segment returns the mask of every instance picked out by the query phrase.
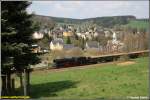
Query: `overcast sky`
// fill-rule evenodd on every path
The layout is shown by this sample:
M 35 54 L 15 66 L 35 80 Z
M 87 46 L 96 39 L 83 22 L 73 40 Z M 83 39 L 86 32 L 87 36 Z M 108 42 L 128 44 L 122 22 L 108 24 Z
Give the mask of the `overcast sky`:
M 79 19 L 96 17 L 109 16 L 127 15 L 133 15 L 137 17 L 138 18 L 149 18 L 149 1 L 33 1 L 32 3 L 27 10 L 30 13 L 34 12 L 39 15 L 44 15 L 48 16 L 61 17 L 71 18 L 75 18 Z

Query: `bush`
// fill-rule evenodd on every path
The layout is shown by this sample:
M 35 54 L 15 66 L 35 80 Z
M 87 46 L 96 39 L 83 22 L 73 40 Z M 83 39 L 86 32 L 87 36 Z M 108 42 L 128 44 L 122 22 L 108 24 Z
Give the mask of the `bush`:
M 129 60 L 129 59 L 128 55 L 124 55 L 120 56 L 119 60 L 121 61 L 125 61 Z
M 86 51 L 88 55 L 92 55 L 95 56 L 100 54 L 100 51 L 98 49 L 92 48 L 91 49 L 87 49 Z
M 71 57 L 78 57 L 83 56 L 83 52 L 81 48 L 76 47 L 67 51 L 66 52 L 66 56 Z

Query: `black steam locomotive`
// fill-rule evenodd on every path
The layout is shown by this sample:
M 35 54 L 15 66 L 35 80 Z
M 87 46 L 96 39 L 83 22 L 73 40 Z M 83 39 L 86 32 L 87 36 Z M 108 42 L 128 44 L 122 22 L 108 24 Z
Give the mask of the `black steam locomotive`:
M 93 58 L 87 57 L 71 57 L 73 58 L 69 58 L 57 59 L 53 60 L 54 64 L 53 67 L 57 68 L 70 67 L 79 66 L 92 64 L 96 64 L 97 62 L 98 61 L 91 59 Z
M 87 65 L 101 63 L 109 62 L 118 60 L 119 59 L 121 58 L 119 57 L 126 56 L 132 59 L 135 58 L 136 58 L 140 55 L 145 54 L 143 53 L 147 53 L 150 51 L 140 51 L 138 52 L 124 53 L 116 54 L 106 55 L 98 57 L 92 57 L 94 58 L 88 57 L 75 57 L 69 58 L 57 59 L 53 60 L 54 64 L 53 67 L 57 68 L 70 67 L 78 66 Z

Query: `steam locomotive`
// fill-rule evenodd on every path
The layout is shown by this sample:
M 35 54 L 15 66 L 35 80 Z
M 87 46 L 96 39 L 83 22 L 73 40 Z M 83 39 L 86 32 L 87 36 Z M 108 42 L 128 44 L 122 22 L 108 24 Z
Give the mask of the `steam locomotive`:
M 59 59 L 55 59 L 53 60 L 54 64 L 53 67 L 57 68 L 68 67 L 80 66 L 84 65 L 95 64 L 97 63 L 97 61 L 89 57 L 73 57 L 71 58 L 67 58 Z
M 116 60 L 114 61 L 118 60 L 121 56 L 127 56 L 132 59 L 137 58 L 138 56 L 143 54 L 144 53 L 148 53 L 148 51 L 141 51 L 139 52 L 124 53 L 118 54 L 114 54 L 108 55 L 97 57 L 91 57 L 93 58 L 89 57 L 76 57 L 68 58 L 58 59 L 54 59 L 53 62 L 54 63 L 53 66 L 55 68 L 60 68 L 69 67 L 80 66 L 94 64 L 106 62 L 110 62 Z

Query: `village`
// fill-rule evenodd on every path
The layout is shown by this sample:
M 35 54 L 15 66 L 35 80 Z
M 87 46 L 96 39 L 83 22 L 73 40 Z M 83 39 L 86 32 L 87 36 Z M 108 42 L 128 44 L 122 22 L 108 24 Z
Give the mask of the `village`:
M 42 63 L 35 66 L 43 67 L 40 65 L 46 66 L 50 66 L 53 62 L 54 59 L 66 58 L 71 57 L 77 57 L 88 56 L 86 57 L 93 56 L 98 56 L 108 54 L 113 54 L 117 53 L 133 51 L 142 49 L 143 47 L 140 48 L 142 41 L 144 40 L 141 40 L 141 44 L 139 39 L 141 37 L 138 30 L 136 33 L 140 35 L 134 40 L 131 40 L 131 41 L 127 38 L 129 37 L 127 33 L 132 33 L 133 35 L 132 31 L 125 31 L 120 29 L 112 28 L 102 28 L 98 26 L 96 27 L 89 28 L 85 29 L 88 31 L 82 30 L 81 31 L 80 27 L 76 28 L 70 25 L 64 28 L 59 26 L 53 30 L 43 29 L 42 29 L 33 33 L 32 38 L 38 41 L 40 41 L 46 37 L 47 35 L 47 41 L 45 41 L 47 45 L 44 47 L 42 43 L 40 44 L 34 44 L 30 47 L 33 49 L 31 49 L 33 53 L 38 53 L 43 55 L 42 58 L 45 58 L 40 62 Z M 139 43 L 135 43 L 136 40 Z
M 72 27 L 68 26 L 69 31 L 66 31 L 62 29 L 62 27 L 61 26 L 59 32 L 55 33 L 56 32 L 49 32 L 51 31 L 45 32 L 46 31 L 40 32 L 41 31 L 33 33 L 33 38 L 36 39 L 43 39 L 44 37 L 44 35 L 48 34 L 49 37 L 52 37 L 52 39 L 49 43 L 49 47 L 48 50 L 43 50 L 43 52 L 53 51 L 58 50 L 68 50 L 76 48 L 81 49 L 85 51 L 91 49 L 93 49 L 100 52 L 103 51 L 105 50 L 103 49 L 109 50 L 111 52 L 120 51 L 121 53 L 122 49 L 123 51 L 124 45 L 119 39 L 116 38 L 119 36 L 116 35 L 117 31 L 109 30 L 103 30 L 97 31 L 96 29 L 87 31 L 88 32 L 81 32 L 83 33 L 77 32 L 73 33 L 71 30 Z M 42 52 L 42 49 L 40 45 L 34 44 L 35 45 L 31 45 L 36 48 L 32 50 L 34 51 L 32 52 L 38 53 Z M 80 45 L 73 43 L 72 43 L 74 39 L 75 39 L 80 42 L 80 38 L 84 43 L 83 47 L 80 47 Z M 104 46 L 104 44 L 100 45 L 98 38 L 100 37 L 101 40 L 101 38 L 107 39 L 105 40 L 106 42 Z M 121 34 L 117 34 L 119 35 Z M 120 38 L 121 36 L 119 37 Z

